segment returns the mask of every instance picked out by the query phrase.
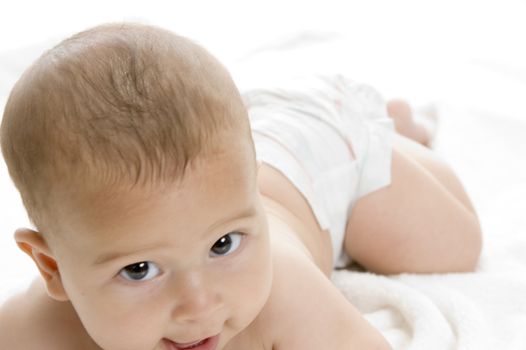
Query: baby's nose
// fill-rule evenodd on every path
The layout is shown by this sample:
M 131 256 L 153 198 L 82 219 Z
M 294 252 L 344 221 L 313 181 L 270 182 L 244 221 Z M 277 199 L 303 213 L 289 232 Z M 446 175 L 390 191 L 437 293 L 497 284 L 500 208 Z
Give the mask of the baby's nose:
M 210 318 L 218 312 L 222 305 L 220 296 L 218 292 L 211 283 L 207 281 L 206 277 L 198 273 L 192 273 L 185 278 L 179 280 L 174 287 L 175 293 L 174 292 L 175 302 L 172 311 L 172 320 L 179 323 L 193 323 L 210 322 Z

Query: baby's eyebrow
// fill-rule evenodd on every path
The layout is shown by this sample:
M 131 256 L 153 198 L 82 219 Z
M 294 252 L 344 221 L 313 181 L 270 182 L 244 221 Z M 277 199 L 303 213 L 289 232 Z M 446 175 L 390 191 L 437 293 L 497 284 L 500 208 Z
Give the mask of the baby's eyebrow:
M 133 254 L 136 254 L 142 251 L 145 251 L 157 248 L 160 246 L 158 245 L 151 245 L 142 247 L 136 250 L 131 250 L 119 252 L 110 252 L 103 254 L 96 258 L 93 264 L 94 266 L 99 265 L 105 264 L 109 261 Z M 254 216 L 258 212 L 254 206 L 250 206 L 244 210 L 235 214 L 234 216 L 224 218 L 211 225 L 207 230 L 207 232 L 214 231 L 215 228 L 220 226 L 228 222 L 236 221 Z
M 113 260 L 126 256 L 133 254 L 136 254 L 142 251 L 146 251 L 155 248 L 153 247 L 145 247 L 138 250 L 132 250 L 124 252 L 112 252 L 106 253 L 100 256 L 94 261 L 93 265 L 102 265 L 112 260 Z M 154 246 L 157 247 L 159 246 Z

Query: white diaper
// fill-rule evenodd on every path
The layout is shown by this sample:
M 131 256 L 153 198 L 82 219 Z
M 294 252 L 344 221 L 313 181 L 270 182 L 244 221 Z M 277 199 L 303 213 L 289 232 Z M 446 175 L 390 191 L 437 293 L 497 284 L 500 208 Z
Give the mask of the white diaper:
M 352 82 L 339 75 L 303 77 L 280 82 L 278 86 L 267 86 L 243 92 L 243 98 L 248 109 L 258 159 L 278 169 L 292 182 L 308 201 L 322 229 L 329 230 L 332 241 L 335 267 L 345 266 L 350 260 L 343 247 L 347 218 L 356 200 L 365 195 L 389 184 L 391 180 L 391 154 L 394 129 L 392 120 L 388 117 L 384 100 L 375 90 L 368 86 Z

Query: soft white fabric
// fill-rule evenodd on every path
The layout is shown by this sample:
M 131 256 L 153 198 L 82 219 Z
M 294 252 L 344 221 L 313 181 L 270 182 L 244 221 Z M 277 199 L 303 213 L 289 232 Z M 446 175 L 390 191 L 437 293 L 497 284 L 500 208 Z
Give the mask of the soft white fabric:
M 274 167 L 288 177 L 309 203 L 321 228 L 329 231 L 333 245 L 334 266 L 346 266 L 350 260 L 343 247 L 347 219 L 355 201 L 367 194 L 388 185 L 391 180 L 391 154 L 394 131 L 393 121 L 387 115 L 385 101 L 372 87 L 351 81 L 340 75 L 323 76 L 301 76 L 270 86 L 250 90 L 242 93 L 249 113 L 257 159 Z

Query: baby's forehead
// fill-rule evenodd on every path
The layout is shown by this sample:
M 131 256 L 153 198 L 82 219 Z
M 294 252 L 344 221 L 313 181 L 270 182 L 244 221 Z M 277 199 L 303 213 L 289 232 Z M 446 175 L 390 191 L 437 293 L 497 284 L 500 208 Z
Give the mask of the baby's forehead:
M 163 246 L 174 245 L 179 253 L 185 254 L 184 247 L 190 249 L 197 248 L 198 242 L 209 244 L 213 239 L 217 240 L 217 235 L 225 234 L 233 230 L 246 229 L 253 226 L 262 212 L 255 197 L 248 195 L 236 195 L 232 191 L 226 190 L 213 197 L 203 194 L 193 203 L 189 201 L 179 201 L 177 196 L 163 196 L 158 199 L 154 197 L 150 198 L 151 203 L 143 202 L 127 203 L 127 210 L 117 206 L 113 212 L 110 205 L 108 210 L 101 212 L 105 217 L 95 215 L 74 224 L 78 235 L 73 235 L 66 245 L 73 250 L 84 250 L 86 254 L 92 256 L 122 251 L 137 251 L 149 249 L 163 250 Z
M 228 151 L 202 157 L 189 164 L 183 175 L 175 181 L 159 182 L 153 182 L 145 186 L 130 186 L 126 183 L 119 187 L 115 186 L 111 188 L 99 188 L 80 195 L 77 201 L 70 206 L 65 208 L 65 213 L 74 219 L 79 216 L 79 211 L 88 222 L 86 226 L 93 226 L 97 224 L 112 221 L 127 220 L 131 217 L 140 217 L 143 212 L 149 208 L 169 203 L 173 208 L 173 216 L 179 211 L 184 211 L 186 216 L 181 216 L 178 220 L 185 221 L 205 208 L 207 203 L 238 200 L 246 202 L 253 198 L 257 190 L 257 170 L 255 160 L 246 147 L 239 147 L 239 145 L 233 145 Z

